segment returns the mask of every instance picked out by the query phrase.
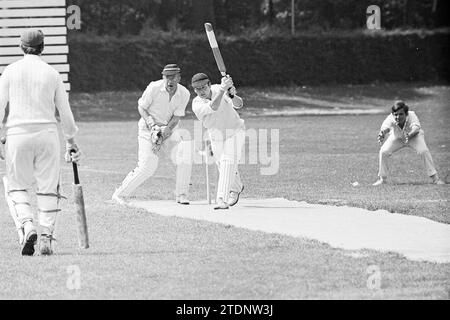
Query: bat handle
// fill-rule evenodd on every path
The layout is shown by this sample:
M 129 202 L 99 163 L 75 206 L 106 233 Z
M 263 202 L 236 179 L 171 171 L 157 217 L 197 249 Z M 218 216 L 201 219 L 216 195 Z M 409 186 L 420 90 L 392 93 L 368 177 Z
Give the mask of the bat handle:
M 230 93 L 230 89 L 232 88 L 228 89 L 228 94 L 230 98 L 234 98 L 234 95 Z M 224 77 L 228 77 L 230 76 L 225 73 L 225 72 L 221 72 L 222 76 Z
M 74 177 L 74 184 L 76 185 L 80 184 L 78 172 L 78 170 L 77 166 L 78 166 L 76 162 L 72 162 Z M 75 153 L 76 153 L 76 150 L 72 149 L 71 151 L 70 149 L 70 154 Z

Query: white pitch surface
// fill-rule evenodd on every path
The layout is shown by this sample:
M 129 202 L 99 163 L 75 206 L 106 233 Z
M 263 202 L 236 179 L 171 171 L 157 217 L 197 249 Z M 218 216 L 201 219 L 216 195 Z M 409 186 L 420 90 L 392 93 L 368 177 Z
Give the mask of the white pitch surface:
M 312 239 L 327 243 L 333 247 L 351 250 L 369 249 L 385 252 L 394 252 L 403 255 L 410 260 L 443 263 L 450 263 L 450 225 L 436 222 L 425 218 L 394 213 L 390 213 L 384 210 L 370 211 L 364 209 L 342 206 L 338 207 L 334 206 L 310 204 L 303 202 L 291 201 L 281 198 L 272 199 L 241 199 L 237 205 L 227 210 L 214 210 L 213 205 L 209 205 L 205 202 L 193 202 L 189 205 L 181 205 L 171 201 L 130 201 L 126 204 L 131 207 L 142 208 L 154 213 L 166 216 L 174 216 L 225 224 L 257 231 L 281 234 L 297 237 Z

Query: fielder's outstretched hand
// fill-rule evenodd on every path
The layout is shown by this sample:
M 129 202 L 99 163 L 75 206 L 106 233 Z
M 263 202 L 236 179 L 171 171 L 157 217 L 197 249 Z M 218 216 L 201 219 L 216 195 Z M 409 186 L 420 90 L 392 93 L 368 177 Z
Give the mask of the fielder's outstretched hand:
M 385 138 L 385 136 L 384 132 L 380 131 L 377 138 L 378 140 L 378 142 L 380 146 L 382 145 Z
M 404 136 L 404 143 L 407 144 L 408 144 L 410 137 L 408 133 L 407 132 Z

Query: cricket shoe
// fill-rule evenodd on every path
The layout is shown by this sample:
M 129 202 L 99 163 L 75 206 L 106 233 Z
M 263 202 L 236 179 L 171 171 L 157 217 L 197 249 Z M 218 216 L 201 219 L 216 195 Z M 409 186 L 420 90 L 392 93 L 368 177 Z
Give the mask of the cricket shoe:
M 40 254 L 43 255 L 51 255 L 53 254 L 52 241 L 55 240 L 52 235 L 43 233 L 40 237 L 40 242 L 39 246 Z
M 229 207 L 230 206 L 234 206 L 239 200 L 239 197 L 240 195 L 243 191 L 244 190 L 244 186 L 242 186 L 242 188 L 240 192 L 230 191 L 228 202 Z
M 218 210 L 229 209 L 229 207 L 228 203 L 224 202 L 222 198 L 219 198 L 217 202 L 217 204 L 214 208 L 214 210 Z
M 384 178 L 379 178 L 376 182 L 371 185 L 374 186 L 378 186 L 384 184 L 388 183 L 386 182 L 388 181 Z
M 436 173 L 435 175 L 434 175 L 430 178 L 432 178 L 432 183 L 438 185 L 443 185 L 446 183 L 440 179 Z
M 189 205 L 190 203 L 186 195 L 184 194 L 180 194 L 180 195 L 176 197 L 176 202 L 183 205 Z
M 24 229 L 24 238 L 25 242 L 22 249 L 22 255 L 27 256 L 31 256 L 33 255 L 35 251 L 34 246 L 36 244 L 37 240 L 37 233 L 32 221 L 28 221 L 24 223 L 23 231 Z

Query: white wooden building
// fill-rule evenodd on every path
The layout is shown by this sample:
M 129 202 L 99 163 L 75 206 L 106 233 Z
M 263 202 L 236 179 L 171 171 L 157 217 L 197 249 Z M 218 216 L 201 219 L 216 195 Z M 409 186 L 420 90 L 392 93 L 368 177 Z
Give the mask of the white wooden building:
M 66 11 L 66 0 L 0 0 L 0 75 L 7 65 L 23 57 L 23 53 L 20 47 L 20 36 L 23 31 L 28 28 L 34 28 L 42 30 L 45 36 L 44 42 L 45 46 L 42 56 L 43 60 L 51 65 L 60 72 L 64 80 L 67 91 L 70 91 L 69 74 L 70 69 L 68 58 L 69 48 L 67 42 Z

